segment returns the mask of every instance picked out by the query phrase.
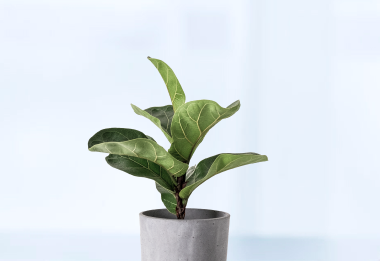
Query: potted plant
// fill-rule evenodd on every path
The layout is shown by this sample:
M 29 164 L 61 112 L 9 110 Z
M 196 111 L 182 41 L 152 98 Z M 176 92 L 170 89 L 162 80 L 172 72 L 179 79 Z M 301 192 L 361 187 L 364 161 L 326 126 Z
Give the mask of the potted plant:
M 140 223 L 142 255 L 142 261 L 168 261 L 173 260 L 219 261 L 227 259 L 227 252 L 229 221 L 230 215 L 224 212 L 200 209 L 186 209 L 189 198 L 195 189 L 207 180 L 216 175 L 227 170 L 248 164 L 267 161 L 267 156 L 254 153 L 223 153 L 204 159 L 195 166 L 189 167 L 190 161 L 195 151 L 210 129 L 220 121 L 229 117 L 236 113 L 240 107 L 239 100 L 224 108 L 212 100 L 200 100 L 185 102 L 185 94 L 178 80 L 173 71 L 167 64 L 160 60 L 148 57 L 162 77 L 169 93 L 172 105 L 153 107 L 143 110 L 132 104 L 132 108 L 137 114 L 145 117 L 154 123 L 163 133 L 171 144 L 169 150 L 165 150 L 151 137 L 137 130 L 122 128 L 115 128 L 103 129 L 90 138 L 88 145 L 89 151 L 103 152 L 109 154 L 106 158 L 107 163 L 113 167 L 138 177 L 144 177 L 154 180 L 157 189 L 161 195 L 161 199 L 166 208 L 147 211 L 140 213 Z

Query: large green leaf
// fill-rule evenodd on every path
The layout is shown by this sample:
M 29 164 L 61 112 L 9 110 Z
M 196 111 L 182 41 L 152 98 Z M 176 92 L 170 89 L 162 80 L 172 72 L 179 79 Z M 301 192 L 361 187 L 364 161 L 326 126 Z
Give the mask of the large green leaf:
M 161 199 L 168 211 L 173 214 L 176 214 L 176 208 L 177 202 L 174 193 L 174 191 L 169 190 L 165 188 L 158 183 L 156 181 L 156 186 L 157 190 L 161 193 Z
M 174 188 L 173 178 L 169 175 L 165 169 L 151 161 L 144 159 L 130 156 L 110 154 L 106 158 L 107 163 L 111 166 L 115 168 L 123 171 L 137 177 L 141 177 L 148 178 L 153 180 L 165 189 L 168 190 L 173 190 Z
M 180 197 L 184 199 L 188 199 L 192 192 L 200 185 L 204 182 L 217 174 L 230 169 L 249 164 L 266 161 L 268 160 L 267 156 L 254 153 L 245 153 L 237 154 L 223 153 L 205 159 L 200 162 L 197 166 L 194 172 L 187 181 L 187 184 L 185 188 L 180 191 Z
M 136 106 L 132 104 L 131 105 L 135 113 L 137 114 L 145 117 L 152 121 L 157 127 L 159 127 L 171 144 L 173 141 L 170 130 L 172 119 L 174 114 L 173 107 L 174 106 L 170 105 L 159 107 L 152 107 L 145 110 L 143 110 Z
M 226 108 L 221 107 L 220 105 L 213 101 L 207 100 L 200 100 L 196 101 L 192 101 L 185 104 L 176 111 L 172 121 L 171 130 L 173 141 L 169 150 L 172 155 L 180 161 L 188 163 L 197 147 L 203 140 L 205 136 L 212 127 L 220 121 L 233 115 L 240 107 L 240 102 L 238 101 L 233 103 Z
M 148 178 L 154 180 L 156 185 L 157 190 L 161 193 L 161 199 L 168 211 L 176 215 L 176 199 L 174 195 L 174 187 L 173 178 L 160 166 L 148 160 L 129 156 L 117 155 L 111 154 L 105 158 L 109 165 L 117 169 L 121 170 L 134 176 Z
M 117 142 L 106 142 L 97 144 L 89 148 L 90 151 L 104 152 L 106 153 L 120 155 L 126 155 L 149 160 L 159 165 L 165 169 L 171 176 L 177 175 L 181 176 L 181 175 L 185 174 L 188 167 L 188 165 L 177 160 L 171 155 L 163 148 L 154 141 L 146 138 L 138 138 L 132 140 Z
M 164 62 L 160 60 L 149 57 L 148 58 L 153 64 L 156 67 L 164 81 L 170 96 L 174 111 L 176 111 L 180 106 L 184 104 L 186 99 L 185 94 L 176 76 L 171 68 Z
M 117 142 L 131 140 L 139 138 L 148 138 L 152 139 L 152 138 L 137 130 L 132 129 L 120 128 L 107 128 L 109 129 L 104 129 L 98 132 L 89 139 L 88 144 L 88 148 L 90 148 L 95 145 L 98 144 L 106 142 Z

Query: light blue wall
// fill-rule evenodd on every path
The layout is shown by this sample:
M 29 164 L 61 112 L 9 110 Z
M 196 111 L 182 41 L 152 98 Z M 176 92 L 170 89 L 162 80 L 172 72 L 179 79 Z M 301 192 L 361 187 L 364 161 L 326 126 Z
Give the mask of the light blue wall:
M 225 106 L 240 98 L 242 108 L 235 116 L 220 123 L 210 131 L 193 158 L 194 164 L 204 158 L 222 152 L 239 152 L 252 151 L 269 155 L 269 162 L 252 165 L 217 176 L 203 185 L 192 196 L 188 206 L 224 210 L 232 213 L 231 234 L 275 236 L 380 236 L 378 200 L 380 196 L 379 138 L 380 36 L 380 6 L 378 1 L 296 1 L 269 0 L 265 1 L 193 1 L 189 2 L 159 1 L 20 1 L 2 0 L 0 5 L 0 134 L 2 138 L 0 186 L 0 230 L 25 230 L 114 231 L 138 234 L 137 212 L 163 206 L 152 181 L 133 177 L 107 166 L 103 154 L 87 152 L 87 139 L 98 130 L 109 127 L 127 127 L 142 130 L 167 148 L 169 144 L 161 133 L 149 122 L 134 114 L 129 104 L 133 103 L 142 108 L 169 104 L 169 99 L 160 76 L 145 56 L 150 56 L 164 60 L 175 70 L 189 100 L 212 99 Z

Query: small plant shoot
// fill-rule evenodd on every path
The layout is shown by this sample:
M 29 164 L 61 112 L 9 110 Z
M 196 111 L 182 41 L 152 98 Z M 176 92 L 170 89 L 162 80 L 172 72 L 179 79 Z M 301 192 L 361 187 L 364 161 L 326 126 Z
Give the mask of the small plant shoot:
M 189 167 L 190 161 L 196 150 L 205 137 L 209 130 L 222 120 L 234 115 L 240 109 L 240 102 L 236 101 L 224 108 L 214 101 L 208 100 L 199 100 L 187 102 L 185 94 L 173 70 L 163 61 L 148 57 L 148 58 L 156 68 L 164 81 L 172 104 L 159 107 L 152 107 L 143 110 L 132 104 L 132 108 L 135 113 L 148 119 L 160 129 L 171 144 L 167 151 L 151 137 L 137 130 L 124 128 L 110 128 L 101 130 L 91 137 L 87 144 L 90 151 L 107 153 L 106 160 L 110 166 L 135 176 L 154 180 L 157 189 L 161 195 L 161 200 L 169 212 L 176 215 L 178 219 L 184 219 L 188 200 L 195 189 L 210 178 L 227 170 L 249 164 L 267 161 L 267 156 L 251 152 L 243 153 L 223 153 L 209 157 L 201 161 L 195 166 Z

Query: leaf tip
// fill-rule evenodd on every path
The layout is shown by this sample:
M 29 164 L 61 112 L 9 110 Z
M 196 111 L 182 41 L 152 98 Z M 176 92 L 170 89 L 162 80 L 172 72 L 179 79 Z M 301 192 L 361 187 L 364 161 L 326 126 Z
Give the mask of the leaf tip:
M 96 145 L 98 144 L 92 144 L 91 147 L 89 145 L 88 150 L 92 152 L 101 152 L 99 151 L 98 150 Z
M 228 108 L 239 107 L 240 109 L 240 100 L 238 100 L 234 102 L 227 107 Z
M 137 113 L 137 111 L 138 107 L 135 105 L 131 103 L 131 106 L 133 110 Z
M 151 57 L 149 56 L 147 56 L 147 59 L 151 59 Z

